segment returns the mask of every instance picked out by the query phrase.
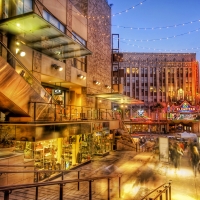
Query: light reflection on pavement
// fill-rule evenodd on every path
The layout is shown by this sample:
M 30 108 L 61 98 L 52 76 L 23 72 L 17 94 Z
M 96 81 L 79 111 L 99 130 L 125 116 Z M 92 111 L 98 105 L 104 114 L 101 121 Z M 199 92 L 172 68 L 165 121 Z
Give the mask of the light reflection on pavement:
M 128 200 L 139 200 L 149 192 L 162 184 L 172 180 L 172 200 L 200 200 L 200 185 L 199 174 L 195 177 L 192 170 L 185 153 L 182 159 L 180 169 L 175 170 L 173 166 L 166 163 L 159 162 L 158 156 L 150 152 L 144 152 L 137 154 L 131 151 L 115 151 L 104 157 L 94 157 L 92 162 L 81 167 L 80 178 L 95 177 L 121 174 L 122 192 L 121 199 Z M 80 191 L 77 191 L 77 183 L 70 184 L 66 184 L 64 188 L 64 199 L 69 200 L 88 200 L 88 183 L 80 183 Z M 92 183 L 92 199 L 99 200 L 107 200 L 107 180 L 99 180 Z M 39 200 L 58 200 L 59 188 L 58 186 L 53 186 L 49 187 L 43 187 L 38 194 L 40 195 Z M 34 189 L 28 189 L 24 191 L 14 191 L 10 196 L 10 200 L 29 200 L 33 199 Z M 111 179 L 111 188 L 110 192 L 111 196 L 111 200 L 119 200 L 118 193 L 118 179 Z M 65 175 L 65 180 L 77 178 L 77 173 L 71 172 Z M 0 193 L 0 198 L 2 197 L 2 193 Z M 55 180 L 61 180 L 59 178 Z

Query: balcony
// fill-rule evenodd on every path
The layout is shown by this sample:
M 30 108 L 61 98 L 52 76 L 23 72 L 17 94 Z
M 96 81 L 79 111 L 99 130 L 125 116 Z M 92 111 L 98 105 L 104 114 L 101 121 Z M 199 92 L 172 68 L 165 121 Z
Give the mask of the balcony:
M 18 39 L 24 43 L 31 48 L 51 57 L 60 60 L 64 60 L 70 58 L 79 57 L 93 54 L 87 48 L 71 38 L 64 33 L 53 25 L 37 14 L 33 12 L 29 12 L 27 13 L 8 18 L 0 20 L 0 31 L 6 34 L 16 35 Z

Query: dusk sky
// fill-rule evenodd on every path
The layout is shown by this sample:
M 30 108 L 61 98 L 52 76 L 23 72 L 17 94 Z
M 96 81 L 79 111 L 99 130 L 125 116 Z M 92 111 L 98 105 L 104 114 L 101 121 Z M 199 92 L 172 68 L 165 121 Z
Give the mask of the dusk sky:
M 158 52 L 167 53 L 196 53 L 197 60 L 200 61 L 200 0 L 108 0 L 108 4 L 112 4 L 112 34 L 119 34 L 120 40 L 120 51 L 127 52 L 149 52 L 160 53 Z

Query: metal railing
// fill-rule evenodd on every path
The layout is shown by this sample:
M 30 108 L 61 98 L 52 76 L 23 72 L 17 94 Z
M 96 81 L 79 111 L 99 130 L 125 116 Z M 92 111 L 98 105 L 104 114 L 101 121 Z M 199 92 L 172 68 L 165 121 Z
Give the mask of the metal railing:
M 35 102 L 31 102 L 30 105 L 30 115 L 33 116 L 33 120 L 36 121 L 57 121 L 86 120 L 111 120 L 116 119 L 114 113 L 115 112 L 111 109 L 106 109 L 100 108 L 102 109 L 96 109 L 93 107 L 82 106 L 68 105 L 65 106 L 63 105 L 52 103 Z
M 152 191 L 141 199 L 142 200 L 160 200 L 164 199 L 167 200 L 171 200 L 171 181 L 170 181 L 167 183 L 163 184 Z
M 0 188 L 0 192 L 3 192 L 4 194 L 4 200 L 9 200 L 11 192 L 15 190 L 31 188 L 35 188 L 35 190 L 34 199 L 37 200 L 39 199 L 39 188 L 43 186 L 46 186 L 59 185 L 59 200 L 63 200 L 64 188 L 65 190 L 64 186 L 67 184 L 74 183 L 78 183 L 77 191 L 78 190 L 80 190 L 80 183 L 83 182 L 88 182 L 88 194 L 89 200 L 92 200 L 92 183 L 95 181 L 105 179 L 107 180 L 107 199 L 110 200 L 111 196 L 110 192 L 111 190 L 111 182 L 110 184 L 111 179 L 118 178 L 118 195 L 120 199 L 121 197 L 121 176 L 120 174 L 115 176 L 108 176 L 94 177 L 81 179 L 80 176 L 80 171 L 78 171 L 78 179 L 68 180 L 63 180 L 64 178 L 64 171 L 62 174 L 62 180 L 60 181 L 42 182 L 38 183 L 22 184 L 18 185 L 2 186 Z M 22 173 L 22 170 L 21 172 L 17 171 L 1 171 L 1 173 Z M 24 171 L 24 173 L 32 173 L 34 172 L 35 174 L 35 171 Z M 45 171 L 49 171 L 51 170 L 47 170 Z

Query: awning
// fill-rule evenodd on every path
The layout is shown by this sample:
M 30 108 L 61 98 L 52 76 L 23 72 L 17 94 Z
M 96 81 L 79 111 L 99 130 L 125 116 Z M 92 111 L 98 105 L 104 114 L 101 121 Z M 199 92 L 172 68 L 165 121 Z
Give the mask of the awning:
M 94 96 L 100 98 L 105 99 L 117 104 L 143 104 L 144 102 L 130 97 L 119 93 L 106 93 L 104 94 L 90 94 L 87 96 Z
M 26 43 L 26 45 L 40 52 L 56 59 L 64 60 L 64 59 L 83 56 L 90 55 L 93 53 L 82 45 L 63 33 L 53 25 L 35 13 L 31 12 L 32 13 L 28 13 L 10 18 L 0 20 L 0 30 L 5 33 L 9 33 L 15 35 L 19 38 Z

